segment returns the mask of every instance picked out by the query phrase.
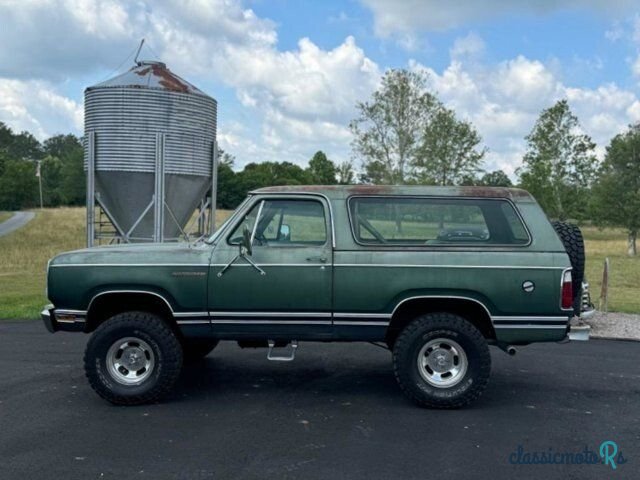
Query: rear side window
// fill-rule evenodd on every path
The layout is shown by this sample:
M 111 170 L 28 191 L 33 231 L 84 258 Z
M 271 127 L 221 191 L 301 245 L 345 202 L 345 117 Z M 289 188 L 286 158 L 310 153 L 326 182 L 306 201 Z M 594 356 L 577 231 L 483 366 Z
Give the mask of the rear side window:
M 349 201 L 350 220 L 355 239 L 358 243 L 384 246 L 403 245 L 409 246 L 524 245 L 529 243 L 529 235 L 519 216 L 511 203 L 506 200 L 414 197 L 351 197 Z

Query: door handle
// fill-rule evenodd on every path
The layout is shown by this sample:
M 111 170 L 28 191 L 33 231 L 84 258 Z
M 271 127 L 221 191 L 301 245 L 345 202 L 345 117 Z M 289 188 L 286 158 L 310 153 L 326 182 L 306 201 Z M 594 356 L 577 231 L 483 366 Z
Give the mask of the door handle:
M 327 258 L 323 256 L 315 256 L 313 257 L 307 257 L 306 260 L 310 262 L 316 262 L 325 263 L 327 262 Z

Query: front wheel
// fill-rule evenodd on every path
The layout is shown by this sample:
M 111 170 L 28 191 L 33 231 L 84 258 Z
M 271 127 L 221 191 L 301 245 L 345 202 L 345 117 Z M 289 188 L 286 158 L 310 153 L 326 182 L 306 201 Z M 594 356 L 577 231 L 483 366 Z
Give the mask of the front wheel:
M 161 398 L 172 388 L 180 373 L 183 357 L 181 345 L 169 326 L 158 316 L 144 312 L 126 312 L 114 316 L 98 327 L 88 342 L 84 355 L 85 372 L 91 386 L 101 397 L 112 403 L 122 405 L 134 405 L 152 402 Z
M 431 313 L 416 318 L 400 333 L 394 345 L 393 356 L 395 376 L 403 392 L 412 400 L 420 406 L 434 408 L 459 408 L 472 402 L 480 396 L 486 387 L 490 373 L 491 361 L 488 345 L 486 340 L 477 328 L 464 318 L 450 313 Z

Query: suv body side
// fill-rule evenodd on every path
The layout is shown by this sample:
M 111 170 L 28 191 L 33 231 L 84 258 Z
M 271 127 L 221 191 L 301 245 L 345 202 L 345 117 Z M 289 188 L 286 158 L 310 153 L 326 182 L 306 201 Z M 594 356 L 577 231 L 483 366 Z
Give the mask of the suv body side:
M 52 260 L 48 275 L 49 297 L 54 302 L 58 329 L 90 332 L 120 308 L 148 308 L 171 317 L 184 336 L 226 339 L 323 340 L 386 341 L 405 310 L 420 301 L 420 311 L 442 308 L 442 304 L 475 307 L 473 315 L 484 317 L 483 333 L 491 340 L 506 344 L 524 344 L 539 341 L 555 341 L 565 339 L 570 312 L 560 309 L 560 289 L 563 272 L 571 267 L 567 254 L 546 216 L 530 195 L 511 190 L 490 194 L 515 206 L 530 234 L 531 242 L 522 246 L 394 246 L 364 245 L 355 239 L 349 211 L 349 201 L 364 197 L 392 198 L 406 196 L 429 198 L 439 197 L 486 198 L 484 190 L 430 189 L 367 187 L 275 187 L 254 191 L 210 241 L 199 245 L 129 245 L 97 248 L 66 253 Z M 247 213 L 263 200 L 314 201 L 323 207 L 325 240 L 311 245 L 275 248 L 255 246 L 251 258 L 267 275 L 262 275 L 244 259 L 238 259 L 222 275 L 218 276 L 238 252 L 238 246 L 230 243 L 228 238 Z M 525 281 L 534 284 L 533 292 L 522 289 Z

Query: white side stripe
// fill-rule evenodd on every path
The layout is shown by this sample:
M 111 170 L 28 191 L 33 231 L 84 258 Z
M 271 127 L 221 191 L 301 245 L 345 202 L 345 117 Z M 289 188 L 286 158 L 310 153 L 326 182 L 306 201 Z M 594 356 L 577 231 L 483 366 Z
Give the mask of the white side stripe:
M 495 329 L 565 329 L 568 327 L 565 325 L 538 325 L 516 324 L 499 324 L 494 326 Z
M 455 265 L 433 264 L 364 264 L 346 263 L 342 264 L 334 263 L 333 267 L 339 267 L 386 268 L 435 268 L 468 269 L 529 269 L 552 270 L 561 270 L 567 267 L 545 266 L 531 266 L 499 265 Z
M 388 326 L 390 322 L 386 321 L 340 321 L 338 320 L 333 323 L 339 326 L 384 326 L 384 327 Z
M 533 321 L 556 322 L 568 322 L 568 316 L 555 317 L 537 316 L 493 316 L 492 319 L 494 321 L 511 321 L 518 322 Z
M 257 324 L 280 325 L 331 325 L 332 322 L 329 320 L 318 320 L 314 321 L 302 320 L 286 320 L 282 321 L 272 320 L 230 320 L 232 319 L 216 320 L 211 320 L 211 324 L 243 324 L 248 325 Z
M 238 311 L 229 312 L 213 311 L 209 313 L 213 317 L 266 317 L 285 318 L 289 317 L 300 318 L 330 318 L 332 313 L 326 312 L 327 313 L 321 312 L 236 312 Z

